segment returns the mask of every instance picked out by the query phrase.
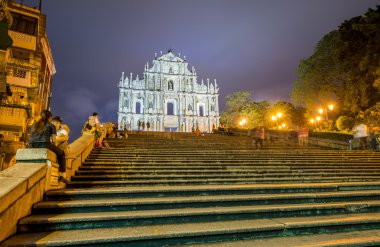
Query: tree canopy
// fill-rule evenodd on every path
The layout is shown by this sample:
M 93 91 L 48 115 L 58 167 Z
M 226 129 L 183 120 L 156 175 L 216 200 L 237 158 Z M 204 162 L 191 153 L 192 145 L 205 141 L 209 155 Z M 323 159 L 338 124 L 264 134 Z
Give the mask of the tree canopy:
M 332 101 L 338 105 L 342 113 L 350 116 L 354 116 L 363 111 L 375 105 L 380 99 L 380 5 L 374 9 L 369 9 L 365 15 L 353 18 L 343 22 L 339 28 L 331 32 L 322 38 L 316 46 L 313 54 L 308 58 L 300 62 L 297 72 L 298 76 L 298 80 L 294 82 L 292 97 L 292 101 L 297 105 L 305 106 L 309 112 L 318 108 L 319 106 L 328 104 Z
M 281 113 L 281 117 L 279 120 L 289 126 L 294 124 L 299 125 L 304 121 L 304 117 L 300 117 L 304 112 L 302 108 L 296 109 L 291 103 L 283 101 L 272 102 L 268 101 L 255 102 L 250 91 L 239 91 L 227 96 L 226 99 L 226 107 L 221 116 L 221 123 L 226 126 L 231 127 L 240 127 L 238 122 L 244 118 L 248 121 L 244 127 L 252 128 L 259 126 L 271 126 L 273 127 L 280 122 L 273 122 L 271 116 Z

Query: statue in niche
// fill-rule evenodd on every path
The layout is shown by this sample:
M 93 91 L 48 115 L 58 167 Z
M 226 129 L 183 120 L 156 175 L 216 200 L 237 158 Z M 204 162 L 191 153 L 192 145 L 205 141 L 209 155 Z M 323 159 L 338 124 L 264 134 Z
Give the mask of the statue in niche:
M 188 107 L 188 111 L 189 111 L 193 110 L 191 104 L 189 104 Z
M 153 110 L 153 101 L 150 101 L 149 104 L 149 108 L 152 108 Z
M 169 81 L 168 84 L 168 90 L 172 90 L 170 91 L 174 90 L 174 88 L 173 81 Z

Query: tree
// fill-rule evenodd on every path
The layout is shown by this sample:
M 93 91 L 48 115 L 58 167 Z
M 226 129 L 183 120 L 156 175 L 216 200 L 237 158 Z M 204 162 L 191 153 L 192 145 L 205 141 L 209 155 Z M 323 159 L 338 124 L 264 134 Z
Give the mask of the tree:
M 347 131 L 353 128 L 353 120 L 346 116 L 340 116 L 337 120 L 335 125 L 336 127 L 339 131 L 343 131 L 345 130 Z
M 353 18 L 344 22 L 338 29 L 331 32 L 322 38 L 318 43 L 312 56 L 300 62 L 297 72 L 299 78 L 294 84 L 292 95 L 292 102 L 298 105 L 305 106 L 309 113 L 315 109 L 320 105 L 326 104 L 332 100 L 338 103 L 342 112 L 349 116 L 354 116 L 376 104 L 380 99 L 380 28 L 380 5 L 375 9 L 369 9 L 365 15 Z
M 270 107 L 270 102 L 268 101 L 263 101 L 261 102 L 253 102 L 249 104 L 248 104 L 243 108 L 241 112 L 242 116 L 246 117 L 248 121 L 247 123 L 247 127 L 249 128 L 253 128 L 259 126 L 263 126 L 267 125 L 268 120 L 266 119 L 268 110 Z
M 370 127 L 379 127 L 380 125 L 380 103 L 377 103 L 377 104 L 361 113 L 359 116 L 359 121 L 357 122 L 362 122 L 369 126 Z
M 252 93 L 248 91 L 238 91 L 226 97 L 226 108 L 221 115 L 221 119 L 220 120 L 222 124 L 231 127 L 237 127 L 239 120 L 241 117 L 243 109 L 248 108 L 246 107 L 252 103 L 253 103 Z
M 289 126 L 291 126 L 294 107 L 291 103 L 283 101 L 278 101 L 273 104 L 269 101 L 255 102 L 252 96 L 251 92 L 245 91 L 239 91 L 227 96 L 226 99 L 226 107 L 225 111 L 221 115 L 221 123 L 226 126 L 231 127 L 239 127 L 239 121 L 244 118 L 248 121 L 244 127 L 253 128 L 259 126 L 269 126 L 273 125 L 270 114 L 275 113 L 281 112 L 283 116 L 281 123 L 285 123 Z

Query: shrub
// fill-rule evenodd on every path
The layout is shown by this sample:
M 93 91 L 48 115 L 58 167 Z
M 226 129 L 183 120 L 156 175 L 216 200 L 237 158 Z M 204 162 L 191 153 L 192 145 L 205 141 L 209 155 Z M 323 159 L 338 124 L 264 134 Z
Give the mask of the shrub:
M 353 128 L 352 123 L 353 123 L 352 119 L 348 118 L 350 117 L 344 116 L 340 116 L 336 121 L 336 125 L 335 123 L 336 128 L 340 131 L 347 130 L 349 130 Z
M 319 138 L 332 140 L 341 141 L 348 141 L 348 139 L 353 139 L 353 135 L 351 134 L 342 133 L 334 132 L 310 132 L 310 137 L 314 137 Z

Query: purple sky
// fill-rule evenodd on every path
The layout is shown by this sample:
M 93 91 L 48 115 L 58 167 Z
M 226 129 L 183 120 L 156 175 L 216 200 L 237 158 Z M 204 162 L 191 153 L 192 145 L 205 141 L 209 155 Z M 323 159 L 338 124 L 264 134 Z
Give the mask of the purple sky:
M 166 52 L 169 48 L 186 56 L 190 66 L 194 65 L 198 73 L 198 79 L 216 79 L 220 87 L 220 105 L 223 110 L 225 96 L 239 90 L 253 91 L 254 98 L 258 100 L 289 99 L 293 81 L 297 78 L 295 72 L 300 59 L 310 56 L 316 43 L 326 34 L 339 26 L 342 21 L 365 13 L 369 7 L 376 7 L 377 0 L 209 0 L 44 0 L 42 10 L 47 16 L 47 30 L 57 70 L 53 83 L 53 95 L 51 107 L 54 115 L 61 115 L 70 126 L 73 133 L 72 140 L 78 136 L 80 128 L 90 113 L 97 111 L 103 121 L 117 121 L 118 91 L 117 84 L 122 72 L 142 75 L 146 62 L 151 63 L 155 52 Z M 24 0 L 25 4 L 31 0 Z

